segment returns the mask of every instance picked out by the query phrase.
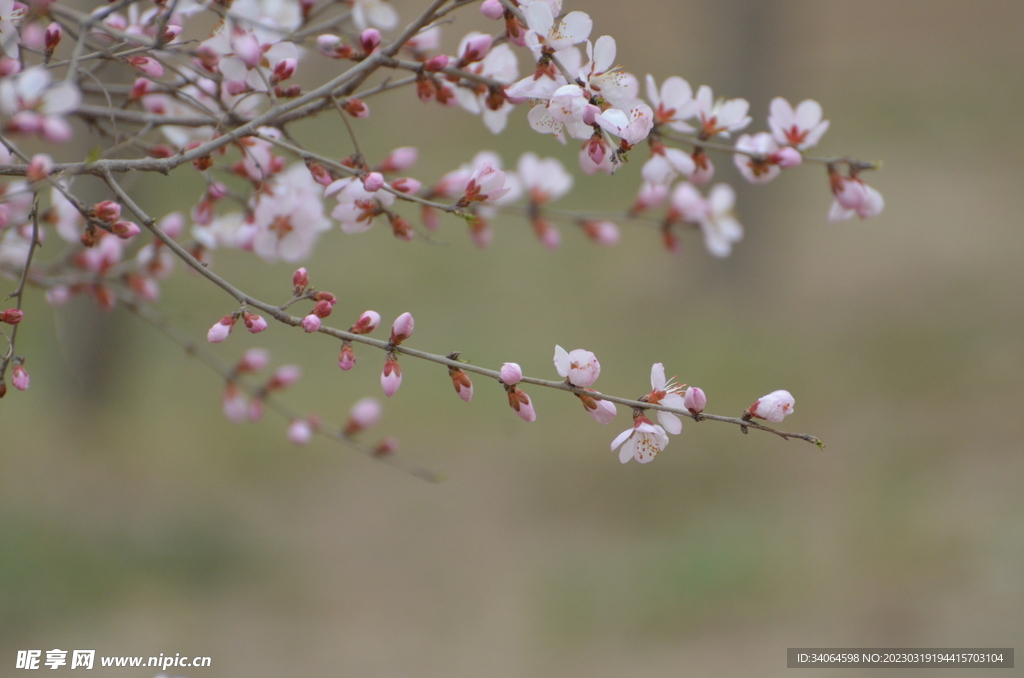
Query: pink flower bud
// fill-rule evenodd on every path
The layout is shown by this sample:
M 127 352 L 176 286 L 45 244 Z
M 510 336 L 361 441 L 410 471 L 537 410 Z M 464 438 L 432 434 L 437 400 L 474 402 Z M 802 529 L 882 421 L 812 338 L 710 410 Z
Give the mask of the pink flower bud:
M 154 83 L 147 78 L 139 77 L 134 82 L 128 98 L 132 100 L 137 100 L 154 90 Z
M 524 392 L 515 387 L 511 387 L 508 391 L 509 404 L 514 410 L 520 418 L 527 422 L 532 422 L 536 420 L 536 414 L 529 396 Z
M 362 431 L 370 429 L 378 423 L 381 417 L 382 409 L 378 401 L 372 397 L 368 397 L 360 400 L 355 403 L 350 410 L 348 419 L 344 427 L 344 435 L 351 436 Z
M 557 373 L 572 385 L 583 388 L 591 386 L 596 380 L 600 373 L 600 364 L 593 353 L 582 349 L 576 349 L 571 352 L 567 352 L 560 346 L 556 345 L 553 361 Z
M 423 67 L 426 72 L 437 72 L 447 67 L 450 61 L 449 57 L 446 55 L 438 55 L 428 60 L 424 63 Z
M 301 368 L 296 365 L 285 365 L 278 368 L 273 375 L 264 388 L 267 392 L 286 388 L 294 384 L 301 376 Z
M 208 185 L 206 193 L 210 200 L 216 201 L 225 197 L 228 193 L 228 189 L 222 182 L 213 182 Z
M 128 63 L 134 68 L 144 75 L 150 78 L 158 78 L 164 76 L 164 71 L 163 66 L 157 61 L 147 56 L 136 55 L 128 58 Z
M 408 146 L 394 149 L 386 157 L 379 167 L 379 171 L 386 173 L 391 172 L 399 172 L 407 169 L 416 163 L 418 156 L 418 149 L 415 147 Z
M 363 188 L 368 192 L 372 193 L 378 191 L 383 187 L 385 182 L 384 177 L 380 172 L 370 172 L 362 178 Z
M 470 402 L 473 395 L 473 386 L 471 380 L 461 369 L 449 367 L 449 374 L 452 380 L 455 389 L 460 398 L 466 402 Z
M 584 221 L 582 224 L 584 231 L 589 238 L 599 245 L 606 246 L 612 246 L 617 244 L 620 239 L 620 233 L 619 229 L 615 223 L 610 221 Z
M 248 403 L 246 414 L 246 419 L 250 422 L 254 423 L 261 420 L 264 412 L 263 402 L 260 398 L 256 398 Z
M 19 324 L 24 317 L 24 313 L 19 309 L 8 309 L 0 313 L 0 322 L 15 325 Z
M 183 26 L 174 24 L 167 24 L 165 27 L 161 36 L 161 40 L 165 43 L 173 42 L 183 31 Z
M 281 60 L 275 65 L 271 79 L 271 83 L 274 84 L 287 80 L 294 76 L 297 66 L 297 60 L 293 58 L 287 58 Z
M 391 187 L 402 193 L 413 195 L 419 191 L 422 185 L 419 181 L 413 178 L 399 178 L 392 182 Z
M 702 148 L 696 148 L 691 155 L 695 165 L 695 170 L 689 177 L 691 183 L 697 186 L 702 186 L 710 182 L 714 175 L 715 169 L 712 162 L 706 153 Z
M 39 182 L 45 180 L 53 170 L 53 160 L 48 154 L 35 154 L 32 158 L 28 166 L 26 173 L 27 178 L 33 182 Z
M 597 117 L 602 111 L 598 106 L 588 103 L 584 108 L 582 114 L 582 119 L 585 124 L 590 125 L 594 125 Z
M 48 55 L 52 54 L 61 41 L 62 35 L 62 27 L 57 22 L 53 22 L 45 29 L 44 39 L 44 43 L 46 54 Z
M 376 28 L 366 28 L 360 36 L 360 46 L 364 54 L 367 55 L 371 54 L 381 43 L 381 34 Z
M 587 395 L 578 395 L 583 404 L 588 414 L 597 422 L 603 424 L 608 424 L 613 420 L 617 413 L 614 403 L 604 400 L 597 400 Z
M 355 334 L 367 334 L 374 331 L 379 324 L 381 319 L 379 314 L 371 309 L 361 314 L 355 325 L 352 326 L 349 331 Z
M 111 232 L 120 238 L 127 240 L 137 235 L 141 232 L 141 228 L 133 222 L 123 220 L 119 220 L 112 224 L 110 228 Z
M 482 60 L 490 50 L 493 39 L 491 35 L 487 34 L 483 34 L 474 37 L 468 40 L 461 56 L 460 63 L 464 65 L 476 62 Z
M 9 77 L 18 74 L 21 70 L 21 62 L 16 59 L 11 59 L 3 56 L 0 60 L 0 77 Z
M 794 411 L 795 401 L 792 395 L 787 390 L 777 390 L 761 398 L 749 407 L 746 414 L 776 423 L 780 422 Z
M 254 68 L 258 66 L 263 56 L 262 48 L 256 36 L 250 32 L 238 33 L 232 35 L 230 41 L 236 57 L 242 60 L 248 68 Z
M 488 18 L 494 20 L 501 19 L 504 15 L 504 8 L 499 0 L 484 0 L 480 7 L 480 11 Z
M 329 186 L 334 180 L 328 170 L 323 166 L 318 163 L 312 161 L 306 164 L 315 181 L 322 186 Z
M 184 228 L 184 216 L 179 212 L 172 212 L 159 221 L 158 226 L 169 238 L 175 239 L 180 236 Z
M 316 314 L 312 313 L 303 318 L 301 325 L 304 330 L 308 333 L 317 332 L 320 328 L 322 323 L 320 318 Z
M 24 391 L 30 386 L 30 379 L 29 375 L 21 363 L 13 365 L 12 372 L 12 383 L 17 390 Z
M 313 435 L 313 428 L 307 420 L 301 419 L 296 419 L 291 422 L 287 430 L 287 436 L 290 442 L 299 446 L 303 446 L 309 443 Z
M 247 400 L 244 393 L 232 382 L 227 382 L 222 399 L 222 410 L 226 418 L 233 423 L 241 423 L 247 420 L 248 408 Z
M 309 283 L 309 276 L 306 268 L 303 267 L 298 269 L 294 272 L 292 282 L 296 294 L 300 293 L 308 287 Z
M 110 200 L 105 200 L 95 205 L 92 209 L 97 218 L 105 222 L 112 223 L 120 220 L 121 206 L 117 203 Z
M 412 334 L 414 326 L 414 320 L 410 313 L 406 312 L 398 317 L 393 323 L 390 341 L 395 344 L 399 344 L 406 339 Z
M 333 309 L 332 301 L 324 300 L 318 302 L 313 309 L 313 314 L 319 318 L 325 318 L 329 316 Z
M 329 303 L 332 307 L 337 302 L 337 298 L 332 293 L 324 291 L 319 291 L 311 297 L 314 301 L 318 302 L 325 301 Z
M 243 319 L 247 329 L 253 334 L 259 333 L 267 329 L 268 325 L 267 321 L 260 315 L 249 313 L 245 313 Z
M 702 389 L 695 387 L 691 387 L 686 390 L 684 397 L 684 407 L 692 414 L 697 415 L 703 412 L 706 405 L 706 397 Z
M 523 376 L 522 370 L 517 363 L 508 362 L 504 363 L 500 371 L 500 378 L 503 383 L 510 386 L 514 385 L 520 382 Z
M 345 371 L 349 370 L 355 365 L 356 361 L 353 349 L 350 343 L 346 342 L 343 342 L 340 352 L 338 362 L 339 368 Z
M 787 146 L 780 149 L 774 153 L 769 157 L 769 161 L 783 168 L 790 168 L 798 166 L 802 163 L 802 155 L 796 149 Z
M 240 374 L 249 373 L 253 373 L 261 371 L 269 364 L 270 354 L 266 349 L 258 348 L 253 348 L 246 351 L 235 367 L 235 371 Z
M 355 118 L 367 118 L 370 114 L 370 108 L 361 99 L 353 98 L 347 101 L 343 107 L 343 109 Z
M 386 359 L 381 376 L 381 383 L 382 389 L 386 396 L 391 397 L 396 393 L 402 382 L 402 376 L 401 369 L 394 354 L 390 353 Z
M 208 331 L 207 337 L 208 343 L 219 343 L 224 341 L 230 333 L 236 321 L 235 317 L 231 315 L 226 315 L 219 321 Z

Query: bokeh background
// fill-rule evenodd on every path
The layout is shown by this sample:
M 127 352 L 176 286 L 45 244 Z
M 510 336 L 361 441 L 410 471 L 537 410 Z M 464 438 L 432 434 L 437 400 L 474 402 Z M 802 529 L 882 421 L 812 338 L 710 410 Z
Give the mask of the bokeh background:
M 518 218 L 499 220 L 493 248 L 477 251 L 456 219 L 446 220 L 437 245 L 398 242 L 381 226 L 359 237 L 330 232 L 308 265 L 315 284 L 340 296 L 337 325 L 372 307 L 389 321 L 405 310 L 417 318 L 413 346 L 494 367 L 514 359 L 530 374 L 551 377 L 553 345 L 594 350 L 602 362 L 601 390 L 634 398 L 646 392 L 651 362 L 706 390 L 711 412 L 737 415 L 758 396 L 781 387 L 796 394 L 796 413 L 784 427 L 821 436 L 827 449 L 711 423 L 689 423 L 652 465 L 621 465 L 607 447 L 629 416 L 602 428 L 562 393 L 530 390 L 540 416 L 531 426 L 509 413 L 501 388 L 478 379 L 472 404 L 456 399 L 443 368 L 405 359 L 405 382 L 375 433 L 399 436 L 404 456 L 447 475 L 432 485 L 321 438 L 304 449 L 288 444 L 280 418 L 237 427 L 222 419 L 219 377 L 123 309 L 104 317 L 82 302 L 52 312 L 33 291 L 18 343 L 34 380 L 29 392 L 8 394 L 0 411 L 0 675 L 11 675 L 16 649 L 91 648 L 101 655 L 211 655 L 214 668 L 179 671 L 188 676 L 767 676 L 784 674 L 787 646 L 1019 646 L 1024 630 L 1024 459 L 1021 454 L 1022 294 L 1024 7 L 1014 2 L 810 0 L 566 4 L 592 13 L 595 35 L 615 35 L 621 64 L 637 75 L 678 76 L 751 101 L 752 131 L 763 130 L 770 98 L 818 99 L 832 124 L 818 151 L 884 161 L 884 169 L 866 177 L 887 199 L 879 219 L 828 224 L 828 179 L 818 166 L 791 171 L 766 187 L 736 184 L 747 237 L 728 260 L 713 260 L 694 233 L 680 257 L 666 254 L 651 226 L 624 224 L 622 245 L 603 250 L 566 224 L 562 249 L 546 252 Z M 583 177 L 575 168 L 576 150 L 530 132 L 521 113 L 512 115 L 507 133 L 495 138 L 472 115 L 422 106 L 408 91 L 372 101 L 373 118 L 356 124 L 365 152 L 376 158 L 402 144 L 422 149 L 416 175 L 429 182 L 488 147 L 512 164 L 525 147 L 561 158 L 580 179 L 560 208 L 621 209 L 634 195 L 644 150 L 616 177 Z M 274 326 L 256 338 L 239 331 L 214 351 L 227 362 L 256 344 L 272 349 L 275 364 L 298 363 L 306 376 L 283 401 L 338 423 L 358 397 L 379 394 L 379 353 L 359 348 L 356 370 L 336 369 L 337 342 Z M 198 339 L 234 302 L 202 281 L 179 270 L 160 306 L 175 325 Z M 217 270 L 261 298 L 285 300 L 293 266 L 254 266 L 244 253 L 218 252 Z M 195 178 L 137 177 L 132 188 L 152 214 L 191 205 L 201 189 Z M 300 139 L 339 157 L 351 151 L 335 116 L 325 115 L 296 130 Z M 447 32 L 450 50 L 463 31 L 486 25 L 471 8 Z M 736 180 L 730 158 L 715 156 L 720 179 Z M 151 669 L 116 669 L 108 675 L 153 675 Z

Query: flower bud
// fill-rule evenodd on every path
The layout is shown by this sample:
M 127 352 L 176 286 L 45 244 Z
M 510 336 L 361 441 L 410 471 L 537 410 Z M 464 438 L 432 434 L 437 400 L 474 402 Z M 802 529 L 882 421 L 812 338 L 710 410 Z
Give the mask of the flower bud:
M 398 147 L 390 152 L 378 168 L 380 172 L 399 172 L 407 169 L 416 163 L 418 156 L 418 150 L 415 146 Z
M 350 99 L 344 104 L 343 109 L 355 118 L 367 118 L 370 114 L 370 109 L 362 100 L 355 98 Z
M 460 398 L 469 403 L 473 395 L 473 386 L 471 380 L 461 369 L 449 367 L 449 374 L 452 380 L 455 389 Z
M 509 363 L 504 363 L 500 371 L 500 377 L 502 382 L 507 385 L 512 386 L 520 382 L 523 376 L 520 366 L 516 363 L 507 362 Z
M 488 18 L 494 20 L 501 19 L 504 15 L 504 8 L 499 0 L 484 0 L 480 7 L 481 13 Z
M 339 369 L 346 371 L 354 367 L 356 360 L 352 346 L 349 342 L 343 342 L 340 352 L 338 362 Z
M 313 161 L 309 161 L 307 164 L 308 169 L 316 182 L 317 183 L 323 186 L 329 186 L 334 180 L 328 170 L 323 166 Z
M 383 187 L 385 182 L 382 174 L 378 172 L 370 172 L 362 178 L 363 188 L 368 192 L 372 193 L 378 191 Z
M 528 423 L 536 420 L 536 414 L 529 396 L 524 392 L 513 386 L 508 389 L 508 397 L 510 406 L 514 409 L 518 416 Z
M 691 387 L 686 390 L 684 397 L 684 406 L 691 414 L 698 415 L 703 412 L 706 405 L 706 397 L 702 389 L 695 387 Z
M 301 368 L 296 365 L 285 365 L 278 368 L 264 387 L 265 392 L 284 389 L 294 384 L 301 376 Z
M 414 326 L 414 321 L 411 313 L 405 312 L 398 317 L 393 323 L 390 341 L 395 344 L 399 344 L 406 339 L 412 334 Z
M 53 22 L 45 29 L 44 37 L 45 55 L 50 56 L 59 44 L 62 37 L 62 27 L 57 22 Z
M 250 422 L 254 423 L 262 420 L 264 411 L 263 402 L 261 398 L 256 398 L 249 402 L 246 412 L 246 419 Z
M 612 246 L 617 244 L 620 239 L 620 233 L 619 229 L 615 223 L 610 221 L 592 221 L 588 220 L 581 223 L 586 235 L 598 245 L 607 246 Z
M 1 322 L 13 325 L 20 323 L 24 316 L 24 312 L 19 309 L 8 309 L 0 313 L 0 322 Z
M 249 373 L 253 373 L 261 371 L 266 367 L 270 359 L 270 353 L 266 349 L 258 348 L 253 348 L 247 350 L 239 361 L 235 366 L 235 372 L 239 374 Z
M 459 61 L 462 66 L 482 60 L 490 50 L 493 39 L 491 35 L 487 34 L 480 34 L 468 40 Z
M 222 401 L 222 410 L 226 418 L 233 423 L 241 423 L 246 421 L 248 412 L 248 404 L 245 395 L 234 383 L 230 381 L 226 383 Z
M 343 429 L 345 436 L 351 436 L 362 431 L 370 429 L 377 424 L 380 419 L 382 413 L 382 409 L 378 401 L 371 397 L 367 397 L 360 400 L 355 403 L 350 410 L 348 419 Z
M 12 383 L 17 390 L 24 391 L 30 386 L 30 378 L 27 372 L 21 363 L 15 363 L 12 368 Z
M 267 329 L 268 325 L 267 321 L 262 316 L 251 313 L 244 313 L 243 319 L 247 329 L 253 334 L 259 333 Z
M 747 410 L 746 415 L 764 419 L 776 423 L 780 422 L 794 411 L 795 401 L 792 395 L 787 390 L 777 390 L 759 399 Z
M 224 341 L 230 333 L 237 319 L 232 315 L 226 315 L 208 330 L 207 339 L 209 343 L 219 343 Z
M 128 63 L 134 68 L 144 75 L 150 78 L 158 78 L 164 76 L 164 71 L 163 66 L 157 61 L 147 56 L 136 55 L 128 58 Z
M 110 223 L 117 222 L 120 218 L 121 210 L 121 206 L 114 201 L 109 200 L 105 200 L 93 206 L 92 211 L 99 220 Z
M 413 178 L 399 178 L 391 183 L 392 188 L 402 193 L 413 195 L 417 193 L 422 186 L 421 182 Z
M 319 318 L 325 318 L 329 316 L 333 310 L 333 306 L 331 302 L 327 300 L 323 300 L 316 303 L 312 313 Z
M 389 456 L 398 450 L 399 445 L 397 437 L 389 436 L 380 441 L 373 451 L 373 456 L 378 457 L 384 457 Z
M 437 72 L 442 70 L 447 67 L 450 61 L 449 57 L 446 55 L 438 55 L 426 61 L 423 65 L 424 72 Z
M 292 281 L 295 294 L 298 295 L 308 287 L 309 283 L 309 276 L 306 268 L 303 267 L 298 269 L 294 272 Z
M 378 29 L 372 28 L 366 28 L 360 36 L 360 46 L 364 54 L 367 55 L 371 54 L 381 43 L 381 35 Z
M 294 76 L 297 66 L 297 60 L 293 58 L 286 58 L 278 62 L 275 66 L 272 75 L 270 79 L 272 84 L 276 84 L 289 79 Z
M 313 435 L 313 429 L 309 421 L 302 419 L 296 419 L 291 422 L 287 430 L 287 436 L 290 442 L 299 446 L 303 446 L 309 443 Z
M 125 240 L 129 239 L 137 235 L 141 232 L 141 228 L 133 222 L 123 220 L 119 220 L 112 224 L 110 229 L 113 234 Z
M 35 154 L 32 158 L 27 168 L 26 173 L 27 178 L 32 182 L 39 182 L 45 180 L 53 170 L 53 160 L 48 154 Z
M 391 397 L 396 393 L 402 382 L 402 376 L 401 369 L 397 361 L 397 356 L 393 353 L 388 353 L 381 376 L 381 383 L 382 389 L 386 396 Z
M 802 163 L 802 155 L 796 149 L 787 146 L 780 149 L 774 153 L 769 157 L 769 161 L 783 168 L 790 168 L 798 166 Z
M 305 332 L 310 333 L 318 331 L 322 325 L 321 320 L 315 313 L 311 313 L 303 318 L 301 325 Z
M 348 331 L 355 334 L 367 334 L 376 329 L 380 322 L 380 316 L 376 311 L 369 310 L 362 313 L 357 321 Z

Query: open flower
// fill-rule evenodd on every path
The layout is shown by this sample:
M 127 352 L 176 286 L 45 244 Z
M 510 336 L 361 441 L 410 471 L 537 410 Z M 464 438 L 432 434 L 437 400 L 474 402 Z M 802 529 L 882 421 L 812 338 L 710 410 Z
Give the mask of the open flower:
M 787 390 L 777 390 L 759 399 L 747 409 L 745 418 L 754 417 L 777 423 L 782 421 L 787 416 L 794 412 L 795 400 Z
M 615 451 L 619 447 L 619 461 L 624 464 L 634 458 L 641 463 L 648 463 L 654 459 L 657 454 L 667 446 L 669 439 L 664 429 L 660 426 L 653 424 L 643 415 L 635 415 L 634 420 L 634 426 L 620 433 L 611 444 L 611 450 Z
M 557 372 L 572 385 L 583 388 L 591 386 L 596 380 L 600 373 L 600 365 L 594 354 L 583 349 L 576 349 L 568 353 L 560 346 L 556 345 L 554 357 L 554 364 Z
M 801 150 L 805 150 L 816 145 L 829 126 L 829 120 L 822 120 L 822 108 L 815 100 L 804 100 L 794 110 L 787 100 L 781 97 L 776 97 L 771 101 L 768 122 L 775 140 L 781 145 L 789 145 Z
M 652 391 L 645 397 L 647 403 L 658 404 L 678 409 L 686 409 L 684 398 L 685 385 L 676 384 L 673 379 L 666 379 L 663 363 L 655 363 L 651 370 L 651 379 Z M 660 423 L 669 434 L 678 435 L 682 429 L 682 422 L 675 414 L 659 410 L 657 416 Z

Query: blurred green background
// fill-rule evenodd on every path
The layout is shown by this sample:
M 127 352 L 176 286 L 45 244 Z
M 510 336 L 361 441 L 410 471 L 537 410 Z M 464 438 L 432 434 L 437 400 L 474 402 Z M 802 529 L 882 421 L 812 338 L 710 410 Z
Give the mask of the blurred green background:
M 442 354 L 457 349 L 479 366 L 518 361 L 530 375 L 553 377 L 553 345 L 593 350 L 603 363 L 599 389 L 632 398 L 646 393 L 651 362 L 706 390 L 711 413 L 738 414 L 759 395 L 786 387 L 798 402 L 784 428 L 819 435 L 827 449 L 722 425 L 689 423 L 652 465 L 620 465 L 607 445 L 630 422 L 624 410 L 608 428 L 595 423 L 565 394 L 532 389 L 539 420 L 528 426 L 509 412 L 501 389 L 478 378 L 473 403 L 463 404 L 438 366 L 403 359 L 405 381 L 374 434 L 399 436 L 405 457 L 446 474 L 442 484 L 428 484 L 320 438 L 304 449 L 288 444 L 280 418 L 236 427 L 221 417 L 219 377 L 123 309 L 102 317 L 84 300 L 51 313 L 38 291 L 29 295 L 18 346 L 33 377 L 32 389 L 3 399 L 0 416 L 0 675 L 11 675 L 16 649 L 96 649 L 98 655 L 211 655 L 214 668 L 177 671 L 188 676 L 736 676 L 784 674 L 787 646 L 1019 646 L 1024 628 L 1024 459 L 1021 454 L 1022 276 L 1024 6 L 1010 2 L 869 1 L 667 2 L 565 4 L 592 13 L 595 35 L 615 35 L 619 62 L 636 75 L 678 76 L 751 101 L 752 132 L 764 129 L 770 98 L 818 99 L 832 125 L 816 152 L 884 160 L 884 171 L 865 175 L 888 203 L 877 220 L 827 224 L 831 196 L 823 169 L 804 166 L 761 188 L 740 184 L 728 157 L 714 156 L 719 178 L 735 183 L 747 236 L 727 261 L 713 259 L 693 233 L 679 258 L 663 252 L 654 228 L 624 224 L 620 246 L 600 249 L 567 223 L 561 250 L 544 251 L 523 219 L 501 219 L 492 249 L 476 250 L 458 219 L 445 220 L 438 245 L 397 242 L 382 223 L 360 236 L 327 233 L 309 266 L 314 284 L 341 298 L 331 322 L 340 327 L 371 307 L 390 320 L 409 310 L 418 324 L 410 345 Z M 576 188 L 558 207 L 619 210 L 634 196 L 645 149 L 616 177 L 583 177 L 575 168 L 576 150 L 529 131 L 522 112 L 512 113 L 507 133 L 495 138 L 471 115 L 424 106 L 405 91 L 371 101 L 372 118 L 355 123 L 365 152 L 374 159 L 402 144 L 422 149 L 414 175 L 430 183 L 483 148 L 497 150 L 511 167 L 524 148 L 559 157 L 578 174 Z M 227 362 L 254 345 L 270 347 L 276 364 L 301 363 L 305 377 L 282 400 L 339 423 L 357 398 L 379 394 L 380 354 L 356 347 L 360 363 L 348 374 L 336 369 L 337 342 L 275 326 L 257 338 L 240 331 L 213 350 Z M 197 340 L 234 302 L 180 267 L 159 306 Z M 293 266 L 254 266 L 250 255 L 219 251 L 216 269 L 257 297 L 285 301 Z M 195 202 L 199 179 L 184 169 L 182 178 L 138 177 L 132 189 L 157 216 Z M 351 150 L 335 115 L 326 114 L 295 131 L 318 150 L 341 157 Z M 446 32 L 449 52 L 464 31 L 489 25 L 471 7 Z M 150 669 L 117 669 L 108 675 L 153 675 Z M 406 20 L 417 4 L 397 4 Z

